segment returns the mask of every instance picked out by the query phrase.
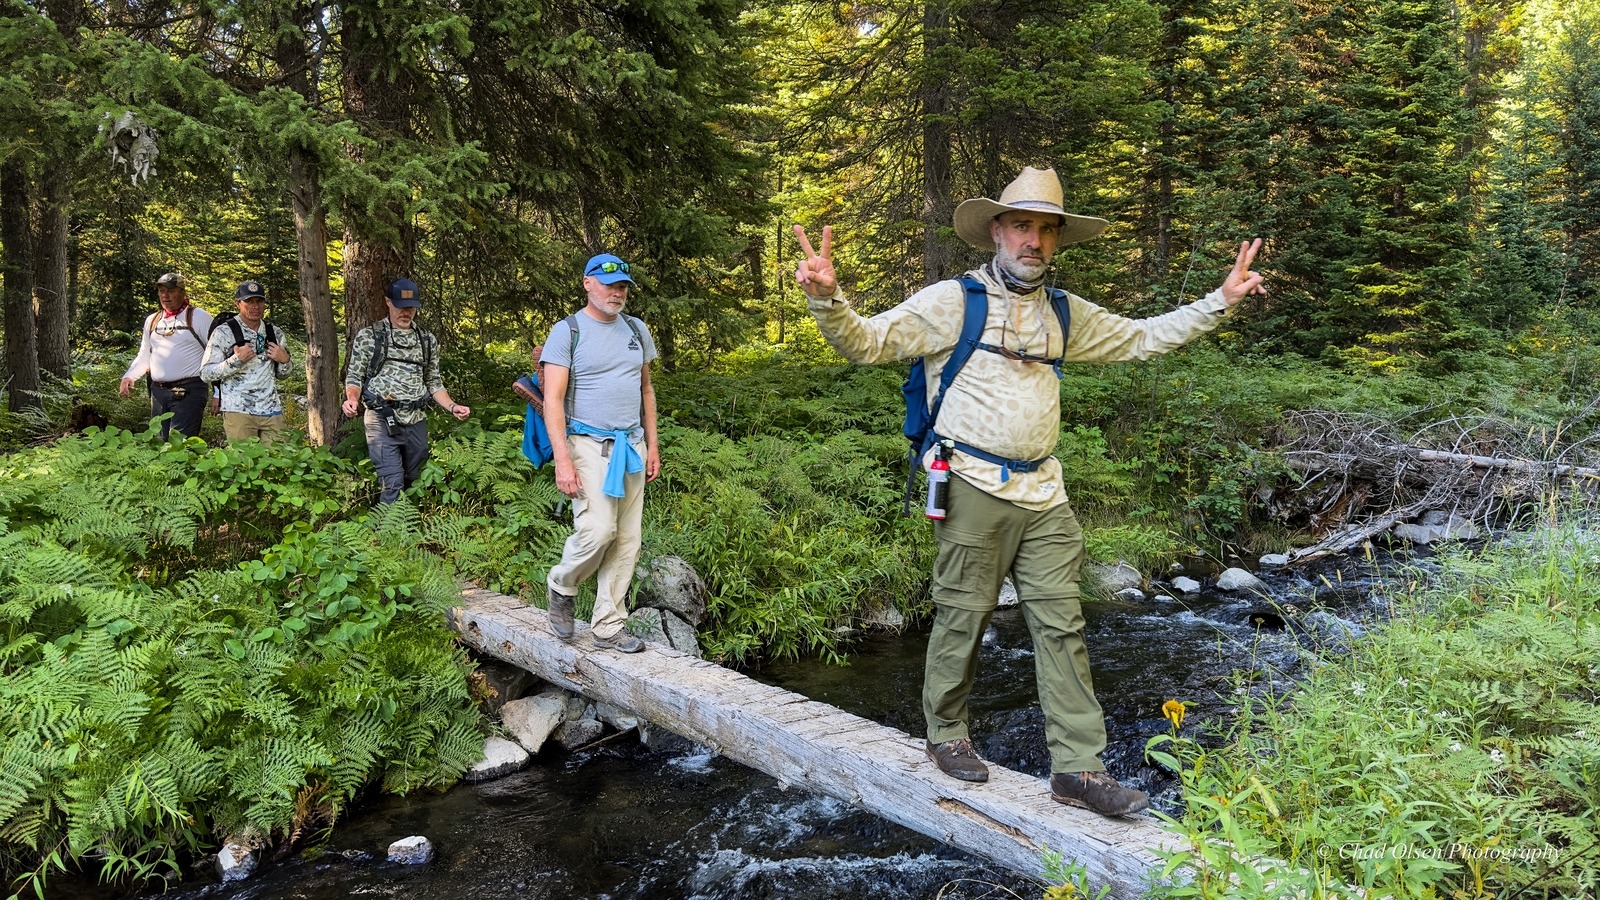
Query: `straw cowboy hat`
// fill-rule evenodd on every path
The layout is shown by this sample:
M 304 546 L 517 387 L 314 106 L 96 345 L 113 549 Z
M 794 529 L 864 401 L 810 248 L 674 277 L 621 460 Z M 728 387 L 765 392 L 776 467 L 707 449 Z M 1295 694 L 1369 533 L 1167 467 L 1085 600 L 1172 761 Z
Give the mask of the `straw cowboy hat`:
M 1097 236 L 1110 224 L 1106 219 L 1070 214 L 1063 209 L 1063 192 L 1060 181 L 1054 170 L 1025 167 L 1020 175 L 1003 190 L 998 202 L 985 198 L 968 199 L 958 206 L 954 214 L 954 226 L 958 235 L 970 245 L 981 250 L 995 250 L 995 244 L 989 232 L 989 222 L 1006 211 L 1022 211 L 1052 213 L 1061 216 L 1063 221 L 1059 241 L 1062 245 L 1088 240 Z

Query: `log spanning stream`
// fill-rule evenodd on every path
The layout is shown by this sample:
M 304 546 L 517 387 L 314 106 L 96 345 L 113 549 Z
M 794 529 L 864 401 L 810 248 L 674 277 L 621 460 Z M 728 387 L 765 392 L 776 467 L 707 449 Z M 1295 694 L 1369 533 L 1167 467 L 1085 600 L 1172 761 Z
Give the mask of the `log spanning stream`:
M 156 897 L 343 898 L 355 895 L 418 898 L 742 898 L 980 897 L 999 885 L 1031 899 L 1040 891 L 1029 879 L 836 800 L 797 789 L 698 747 L 648 750 L 628 735 L 571 754 L 549 748 L 520 774 L 435 795 L 383 798 L 350 814 L 325 844 L 263 870 L 247 882 L 222 887 L 209 872 Z M 1254 668 L 1259 682 L 1288 686 L 1301 662 L 1306 637 L 1287 632 L 1271 600 L 1247 594 L 1204 594 L 1189 599 L 1086 603 L 1090 654 L 1111 737 L 1105 760 L 1114 774 L 1153 793 L 1158 808 L 1176 811 L 1174 779 L 1141 759 L 1145 740 L 1170 728 L 1159 710 L 1167 698 L 1190 702 L 1190 722 L 1226 720 L 1233 694 L 1232 671 Z M 912 735 L 922 732 L 919 698 L 925 631 L 870 636 L 852 647 L 851 665 L 837 668 L 810 660 L 769 664 L 750 676 Z M 985 646 L 974 702 L 974 739 L 985 759 L 1042 780 L 1048 774 L 1030 640 L 1019 610 L 998 611 Z M 1318 604 L 1356 621 L 1382 614 L 1384 586 L 1375 569 L 1360 561 L 1337 560 L 1315 569 L 1265 577 L 1276 601 L 1305 609 Z M 413 869 L 384 861 L 384 849 L 393 839 L 426 834 L 438 850 L 434 862 Z

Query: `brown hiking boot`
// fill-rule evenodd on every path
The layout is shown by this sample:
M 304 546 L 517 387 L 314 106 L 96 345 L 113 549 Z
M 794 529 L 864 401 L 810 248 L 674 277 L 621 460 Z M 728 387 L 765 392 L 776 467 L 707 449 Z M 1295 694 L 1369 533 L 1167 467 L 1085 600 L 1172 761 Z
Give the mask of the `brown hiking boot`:
M 1149 798 L 1144 792 L 1122 786 L 1115 778 L 1103 772 L 1056 773 L 1051 776 L 1052 799 L 1061 803 L 1086 808 L 1106 816 L 1127 816 L 1148 808 Z
M 943 773 L 958 779 L 971 782 L 986 782 L 989 777 L 989 770 L 976 753 L 969 738 L 961 738 L 935 745 L 931 741 L 927 742 L 926 751 L 929 757 Z
M 574 634 L 574 597 L 562 594 L 553 588 L 548 588 L 547 609 L 550 626 L 554 635 L 565 642 L 570 642 Z
M 597 635 L 593 635 L 593 641 L 596 646 L 605 649 L 613 649 L 623 653 L 636 653 L 642 651 L 645 647 L 644 642 L 623 630 L 614 635 L 604 637 Z

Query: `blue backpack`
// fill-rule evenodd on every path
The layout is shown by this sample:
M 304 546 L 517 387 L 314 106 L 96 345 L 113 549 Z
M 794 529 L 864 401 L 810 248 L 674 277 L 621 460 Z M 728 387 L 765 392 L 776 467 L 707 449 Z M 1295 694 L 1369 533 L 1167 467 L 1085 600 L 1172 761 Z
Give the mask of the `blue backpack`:
M 902 389 L 906 406 L 903 433 L 910 443 L 904 515 L 910 516 L 910 502 L 919 460 L 934 442 L 944 439 L 934 431 L 945 393 L 975 351 L 981 349 L 991 352 L 1000 352 L 1000 348 L 979 341 L 986 324 L 988 301 L 987 288 L 973 276 L 965 274 L 958 278 L 964 289 L 965 302 L 962 329 L 958 340 L 942 370 L 937 391 L 930 403 L 927 393 L 926 358 L 921 356 L 915 360 Z M 953 442 L 954 449 L 1002 466 L 1002 481 L 1008 480 L 1011 471 L 1034 471 L 1043 460 L 1010 460 L 961 442 Z M 1070 332 L 1070 307 L 1066 291 L 1047 287 L 1047 292 L 1062 328 L 1064 353 L 1065 342 Z M 1062 357 L 1034 360 L 1050 363 L 1060 379 Z

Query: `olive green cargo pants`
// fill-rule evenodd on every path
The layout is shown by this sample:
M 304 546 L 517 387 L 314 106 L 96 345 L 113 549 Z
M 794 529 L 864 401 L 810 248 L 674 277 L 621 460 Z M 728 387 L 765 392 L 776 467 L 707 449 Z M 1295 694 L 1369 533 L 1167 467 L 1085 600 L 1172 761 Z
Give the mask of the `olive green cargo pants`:
M 936 744 L 969 736 L 969 705 L 983 633 L 995 609 L 1003 576 L 1010 572 L 1034 644 L 1037 686 L 1044 715 L 1053 772 L 1104 771 L 1100 756 L 1106 741 L 1103 712 L 1094 694 L 1084 633 L 1079 584 L 1084 545 L 1081 528 L 1068 503 L 1038 513 L 990 496 L 958 477 L 951 477 L 947 519 L 934 525 L 938 548 L 932 591 L 937 613 L 926 653 L 923 707 L 930 741 Z

